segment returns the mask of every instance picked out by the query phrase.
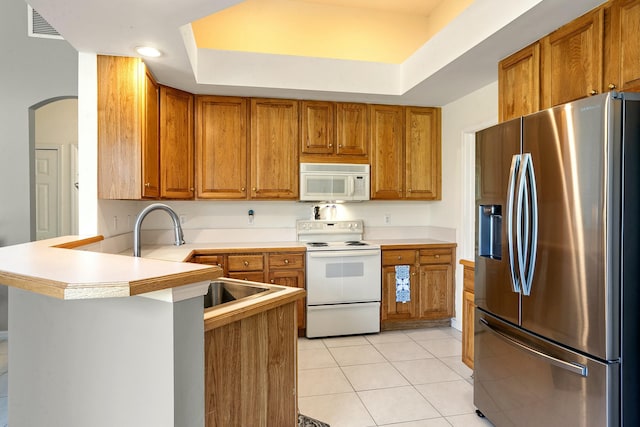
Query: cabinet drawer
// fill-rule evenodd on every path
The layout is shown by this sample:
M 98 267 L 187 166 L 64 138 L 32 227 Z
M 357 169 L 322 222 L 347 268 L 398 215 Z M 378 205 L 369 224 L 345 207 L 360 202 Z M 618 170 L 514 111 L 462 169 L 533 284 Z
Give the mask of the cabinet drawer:
M 304 267 L 304 253 L 275 253 L 269 255 L 269 265 L 270 269 L 279 269 L 300 268 Z
M 222 255 L 196 255 L 192 258 L 192 262 L 197 263 L 211 265 L 216 265 L 221 267 L 223 266 L 224 256 Z
M 228 269 L 230 272 L 241 271 L 250 271 L 263 270 L 264 268 L 263 255 L 261 254 L 257 255 L 254 254 L 250 255 L 228 255 Z
M 227 274 L 230 278 L 249 281 L 260 282 L 264 282 L 264 272 L 251 271 L 253 272 L 231 272 Z
M 388 250 L 382 252 L 382 264 L 385 265 L 411 264 L 415 264 L 416 260 L 416 250 Z
M 452 262 L 452 253 L 450 249 L 424 249 L 420 251 L 420 264 L 447 264 Z

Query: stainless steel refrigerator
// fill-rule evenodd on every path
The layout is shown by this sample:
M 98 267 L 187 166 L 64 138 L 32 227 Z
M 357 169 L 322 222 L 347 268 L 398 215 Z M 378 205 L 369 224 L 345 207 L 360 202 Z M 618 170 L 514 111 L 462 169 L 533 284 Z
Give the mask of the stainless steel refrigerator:
M 500 124 L 476 133 L 476 207 L 474 405 L 496 426 L 640 426 L 640 353 L 640 98 L 640 94 L 610 93 L 583 99 Z

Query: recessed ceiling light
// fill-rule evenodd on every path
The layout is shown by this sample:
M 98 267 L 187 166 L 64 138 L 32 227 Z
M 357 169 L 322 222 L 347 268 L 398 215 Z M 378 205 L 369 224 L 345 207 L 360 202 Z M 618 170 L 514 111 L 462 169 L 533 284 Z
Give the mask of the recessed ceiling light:
M 144 46 L 137 46 L 136 49 L 137 53 L 143 56 L 148 57 L 157 57 L 161 56 L 162 53 L 157 49 L 152 47 Z

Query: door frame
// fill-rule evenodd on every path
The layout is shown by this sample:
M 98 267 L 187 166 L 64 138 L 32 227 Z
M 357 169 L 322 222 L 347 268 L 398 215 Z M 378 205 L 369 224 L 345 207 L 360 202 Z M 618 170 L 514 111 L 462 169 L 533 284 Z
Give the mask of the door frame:
M 78 96 L 59 96 L 46 99 L 30 106 L 28 110 L 29 141 L 28 145 L 29 157 L 29 201 L 30 207 L 29 211 L 30 219 L 30 241 L 35 241 L 36 237 L 36 214 L 35 191 L 36 186 L 35 155 L 35 149 L 36 149 L 35 134 L 36 110 L 50 103 L 67 99 L 78 99 Z M 80 215 L 77 211 L 75 215 Z

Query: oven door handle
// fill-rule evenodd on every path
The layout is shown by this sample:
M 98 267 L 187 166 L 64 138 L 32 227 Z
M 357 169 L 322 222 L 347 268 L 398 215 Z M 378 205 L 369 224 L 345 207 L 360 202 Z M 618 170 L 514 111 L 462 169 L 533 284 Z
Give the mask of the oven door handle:
M 328 251 L 308 252 L 307 251 L 307 255 L 312 258 L 337 258 L 359 256 L 359 257 L 372 256 L 380 256 L 380 250 L 350 250 L 345 251 L 341 250 L 337 251 L 333 251 L 327 250 Z

